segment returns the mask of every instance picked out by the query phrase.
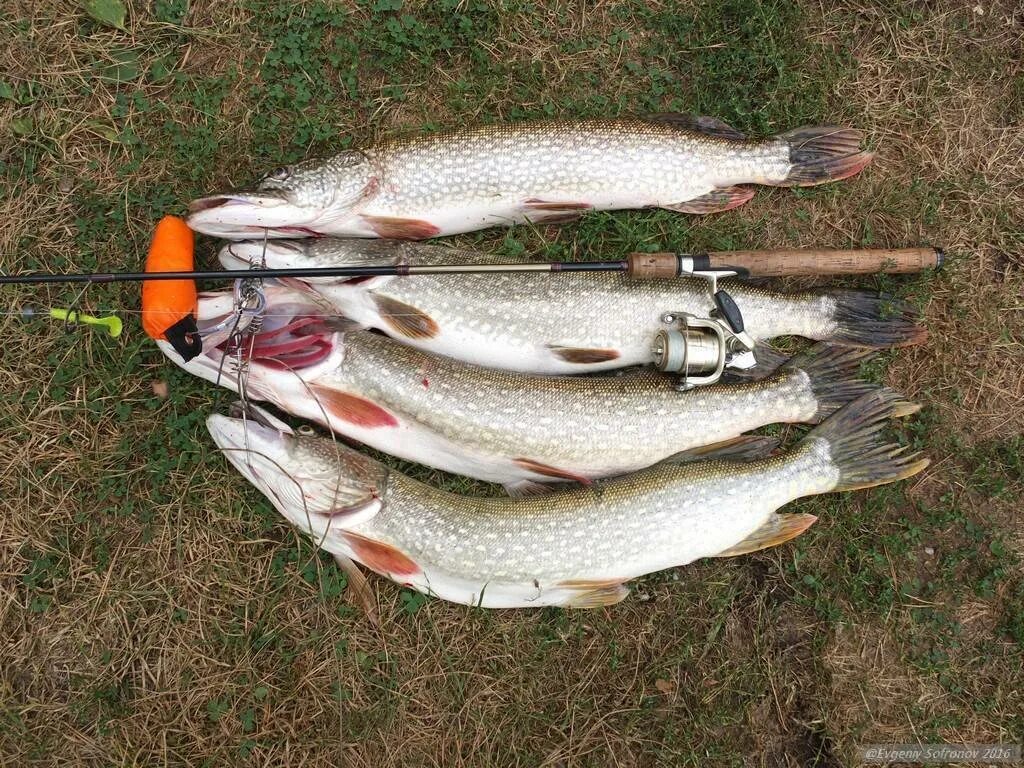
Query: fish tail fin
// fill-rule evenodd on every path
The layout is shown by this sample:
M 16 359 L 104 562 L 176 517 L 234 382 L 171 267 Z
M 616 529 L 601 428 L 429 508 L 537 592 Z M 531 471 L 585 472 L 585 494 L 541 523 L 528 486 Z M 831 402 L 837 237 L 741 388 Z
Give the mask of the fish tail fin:
M 827 444 L 828 462 L 839 474 L 833 490 L 840 491 L 863 489 L 908 478 L 922 471 L 931 462 L 916 453 L 907 455 L 904 447 L 880 440 L 878 435 L 894 415 L 908 412 L 912 405 L 896 392 L 885 391 L 866 394 L 842 408 L 809 433 L 801 445 L 812 445 L 822 440 Z
M 793 357 L 784 367 L 785 371 L 801 372 L 807 376 L 810 388 L 817 404 L 817 410 L 811 421 L 820 422 L 845 405 L 870 392 L 892 392 L 886 388 L 859 378 L 858 374 L 861 364 L 873 355 L 873 350 L 836 346 L 825 343 L 819 343 Z M 894 416 L 904 416 L 917 411 L 917 405 L 906 404 L 894 407 Z
M 922 343 L 927 339 L 928 331 L 918 323 L 920 315 L 917 309 L 907 302 L 888 295 L 859 291 L 831 291 L 826 294 L 834 304 L 831 318 L 836 327 L 828 340 L 855 346 L 882 348 L 907 346 Z
M 858 173 L 866 167 L 874 157 L 873 153 L 860 149 L 864 133 L 856 129 L 833 126 L 799 128 L 777 136 L 788 145 L 790 169 L 785 179 L 775 184 L 779 186 L 812 186 L 848 178 Z

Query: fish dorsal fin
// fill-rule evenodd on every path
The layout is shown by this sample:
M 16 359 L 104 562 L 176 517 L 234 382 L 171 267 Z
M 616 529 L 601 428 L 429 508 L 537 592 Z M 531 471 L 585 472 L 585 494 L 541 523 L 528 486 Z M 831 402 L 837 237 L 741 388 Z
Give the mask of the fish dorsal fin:
M 769 456 L 779 445 L 779 441 L 773 437 L 752 435 L 740 435 L 740 436 L 715 443 L 682 451 L 665 459 L 666 463 L 687 463 L 704 460 L 721 459 L 740 461 L 752 461 Z
M 649 115 L 647 119 L 667 124 L 680 129 L 701 133 L 706 135 L 735 140 L 744 140 L 746 136 L 725 122 L 713 117 L 669 112 Z
M 773 513 L 769 516 L 768 521 L 743 540 L 733 546 L 714 555 L 716 557 L 726 557 L 746 554 L 781 544 L 794 538 L 806 530 L 817 520 L 816 516 L 808 514 L 787 514 L 781 515 Z

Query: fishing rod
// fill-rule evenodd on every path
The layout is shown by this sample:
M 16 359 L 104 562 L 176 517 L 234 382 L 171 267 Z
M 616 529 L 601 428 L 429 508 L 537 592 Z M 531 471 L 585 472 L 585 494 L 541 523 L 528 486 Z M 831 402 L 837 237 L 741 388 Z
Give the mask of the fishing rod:
M 248 279 L 292 278 L 327 278 L 502 273 L 620 272 L 637 279 L 660 279 L 692 276 L 697 272 L 730 270 L 743 277 L 769 277 L 803 275 L 832 275 L 878 273 L 897 274 L 940 268 L 944 259 L 942 250 L 937 248 L 909 248 L 903 249 L 817 250 L 784 249 L 761 251 L 723 251 L 692 254 L 680 253 L 631 253 L 624 260 L 579 262 L 518 262 L 477 264 L 352 266 L 299 268 L 253 268 L 243 272 Z M 0 285 L 71 284 L 105 284 L 127 282 L 190 280 L 203 281 L 234 280 L 239 278 L 240 270 L 202 270 L 187 269 L 175 271 L 160 270 L 139 272 L 0 275 Z
M 699 278 L 707 282 L 712 305 L 705 318 L 682 312 L 666 312 L 661 318 L 666 327 L 657 333 L 652 345 L 657 368 L 679 376 L 681 390 L 718 381 L 726 368 L 747 369 L 756 365 L 753 340 L 745 331 L 741 310 L 719 281 L 726 278 L 914 272 L 942 267 L 944 252 L 936 248 L 833 250 L 718 251 L 703 253 L 630 253 L 625 259 L 613 261 L 462 264 L 458 265 L 390 265 L 268 269 L 259 265 L 247 270 L 195 270 L 194 265 L 194 234 L 180 217 L 165 216 L 157 225 L 143 272 L 0 275 L 0 285 L 142 283 L 142 325 L 151 339 L 167 341 L 186 362 L 203 352 L 203 340 L 198 328 L 198 281 L 235 281 L 236 297 L 232 318 L 236 328 L 244 317 L 257 325 L 263 310 L 262 280 L 277 278 L 336 278 L 454 274 L 619 272 L 635 279 Z M 100 325 L 103 320 L 71 312 L 69 317 Z

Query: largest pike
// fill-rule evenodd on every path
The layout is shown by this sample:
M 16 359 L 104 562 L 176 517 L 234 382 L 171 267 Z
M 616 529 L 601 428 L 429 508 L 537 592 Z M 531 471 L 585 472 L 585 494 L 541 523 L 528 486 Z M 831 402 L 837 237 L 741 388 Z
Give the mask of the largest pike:
M 534 491 L 539 483 L 591 480 L 646 467 L 675 453 L 734 438 L 746 431 L 774 422 L 815 422 L 874 386 L 855 377 L 866 351 L 818 346 L 804 353 L 764 380 L 678 392 L 669 378 L 651 372 L 615 377 L 537 376 L 483 368 L 424 354 L 376 334 L 333 330 L 306 294 L 269 284 L 262 330 L 243 345 L 248 362 L 245 390 L 250 398 L 271 402 L 295 416 L 305 417 L 387 453 L 449 471 L 505 485 L 512 492 Z M 238 389 L 238 378 L 216 335 L 204 339 L 204 353 L 182 366 L 198 376 Z M 233 304 L 230 292 L 203 296 L 199 308 L 200 327 L 215 325 Z M 171 358 L 182 364 L 164 341 L 160 343 Z
M 270 171 L 254 189 L 217 194 L 192 202 L 188 224 L 197 231 L 228 238 L 328 235 L 417 239 L 467 232 L 497 225 L 564 220 L 586 211 L 654 207 L 699 214 L 728 210 L 750 200 L 754 190 L 738 185 L 809 186 L 845 178 L 862 170 L 873 156 L 861 148 L 861 131 L 833 126 L 799 128 L 772 138 L 750 140 L 717 119 L 669 114 L 642 118 L 546 121 L 456 129 L 439 133 L 392 139 L 341 153 L 325 161 L 312 160 Z
M 335 555 L 351 574 L 353 559 L 402 584 L 457 603 L 492 608 L 557 606 L 592 607 L 617 603 L 629 592 L 623 584 L 636 576 L 703 558 L 743 554 L 784 542 L 806 530 L 817 518 L 805 513 L 778 515 L 775 510 L 802 496 L 874 486 L 912 476 L 929 463 L 877 439 L 899 396 L 875 394 L 867 395 L 839 411 L 786 453 L 745 463 L 714 461 L 664 465 L 587 489 L 579 488 L 526 499 L 473 498 L 446 492 L 410 479 L 355 451 L 324 438 L 296 436 L 285 424 L 261 414 L 244 420 L 214 415 L 207 422 L 211 435 L 231 463 L 268 498 L 289 521 Z
M 310 281 L 308 285 L 330 302 L 334 309 L 362 325 L 381 330 L 397 340 L 423 350 L 487 367 L 546 374 L 567 374 L 604 370 L 654 362 L 653 342 L 667 312 L 682 312 L 705 318 L 713 306 L 706 282 L 698 279 L 635 280 L 616 273 L 541 275 L 534 273 L 505 273 L 377 277 Z M 785 294 L 731 280 L 727 286 L 743 314 L 746 331 L 757 341 L 790 334 L 854 346 L 883 347 L 917 343 L 927 335 L 914 321 L 916 313 L 907 303 L 866 292 L 833 290 Z M 268 268 L 352 266 L 471 264 L 498 261 L 489 255 L 434 245 L 393 240 L 326 239 L 233 242 L 221 250 L 220 260 L 228 268 L 243 268 L 266 261 Z

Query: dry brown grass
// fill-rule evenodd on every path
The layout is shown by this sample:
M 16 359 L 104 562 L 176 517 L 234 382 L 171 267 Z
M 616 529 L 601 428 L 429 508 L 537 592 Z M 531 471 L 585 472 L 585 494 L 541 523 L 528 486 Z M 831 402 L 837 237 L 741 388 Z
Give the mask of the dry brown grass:
M 726 562 L 703 563 L 644 581 L 626 604 L 597 612 L 477 612 L 431 600 L 409 615 L 396 588 L 377 580 L 384 624 L 376 631 L 329 588 L 337 572 L 289 530 L 215 454 L 198 417 L 224 398 L 169 371 L 129 318 L 128 338 L 118 342 L 0 315 L 0 764 L 458 766 L 845 765 L 856 743 L 941 736 L 950 741 L 1024 741 L 1021 648 L 1008 636 L 1005 620 L 1021 584 L 1018 558 L 984 595 L 972 592 L 973 569 L 941 559 L 965 545 L 963 519 L 983 529 L 979 551 L 999 536 L 1024 553 L 1019 477 L 994 501 L 985 456 L 1024 432 L 1024 264 L 1023 13 L 1017 4 L 907 4 L 897 10 L 850 2 L 804 5 L 808 37 L 818 47 L 807 72 L 846 51 L 854 62 L 828 93 L 829 115 L 867 128 L 881 156 L 857 181 L 807 197 L 768 191 L 720 223 L 692 231 L 697 240 L 730 225 L 753 246 L 937 243 L 954 257 L 944 275 L 914 283 L 911 293 L 923 300 L 931 341 L 889 357 L 884 378 L 926 404 L 932 467 L 899 497 L 860 495 L 830 507 L 798 545 Z M 180 201 L 202 185 L 245 181 L 255 170 L 253 117 L 267 106 L 250 95 L 267 42 L 252 39 L 260 15 L 231 0 L 193 1 L 178 52 L 186 84 L 146 84 L 141 90 L 154 102 L 239 67 L 238 79 L 220 105 L 224 135 L 211 165 L 184 179 L 165 127 L 136 106 L 116 103 L 126 87 L 95 80 L 95 65 L 115 47 L 135 48 L 144 68 L 162 53 L 149 4 L 136 4 L 128 34 L 83 27 L 78 13 L 57 2 L 1 2 L 6 45 L 0 51 L 0 81 L 37 84 L 38 94 L 29 106 L 0 100 L 7 193 L 0 197 L 0 269 L 35 266 L 130 268 L 139 263 L 157 210 L 142 210 L 130 197 L 166 184 Z M 482 44 L 492 59 L 516 65 L 509 75 L 476 82 L 465 50 L 441 62 L 431 77 L 410 81 L 405 101 L 389 95 L 387 73 L 365 60 L 360 102 L 332 123 L 339 134 L 366 136 L 396 127 L 498 117 L 575 96 L 584 77 L 600 76 L 611 101 L 643 98 L 622 67 L 658 35 L 642 25 L 637 3 L 543 4 L 534 15 L 508 15 Z M 877 550 L 897 589 L 913 576 L 937 585 L 883 605 L 846 594 L 860 576 L 845 564 L 851 537 L 858 548 Z M 959 623 L 962 633 L 947 664 L 921 662 L 926 635 L 915 616 L 938 607 Z M 12 120 L 30 113 L 47 150 L 31 180 L 18 166 L 26 138 L 12 138 Z M 133 129 L 152 151 L 125 177 L 132 148 L 104 137 L 104 126 Z M 67 303 L 68 293 L 23 290 L 0 294 L 0 311 L 13 312 L 27 301 Z M 89 308 L 138 306 L 131 291 L 89 292 Z M 887 542 L 915 525 L 925 530 L 910 555 L 892 553 Z M 455 115 L 443 97 L 460 78 L 472 82 L 465 110 Z M 203 125 L 202 108 L 192 104 L 174 115 L 185 126 Z M 800 580 L 807 572 L 833 581 L 817 594 Z M 597 42 L 568 54 L 558 44 L 588 35 Z M 575 231 L 543 233 L 587 250 Z M 170 381 L 170 399 L 153 398 L 155 379 Z M 945 523 L 928 511 L 945 503 L 957 512 Z M 516 92 L 529 72 L 537 85 L 526 98 Z M 104 212 L 85 205 L 90 195 L 110 204 Z M 607 43 L 621 29 L 629 39 Z

